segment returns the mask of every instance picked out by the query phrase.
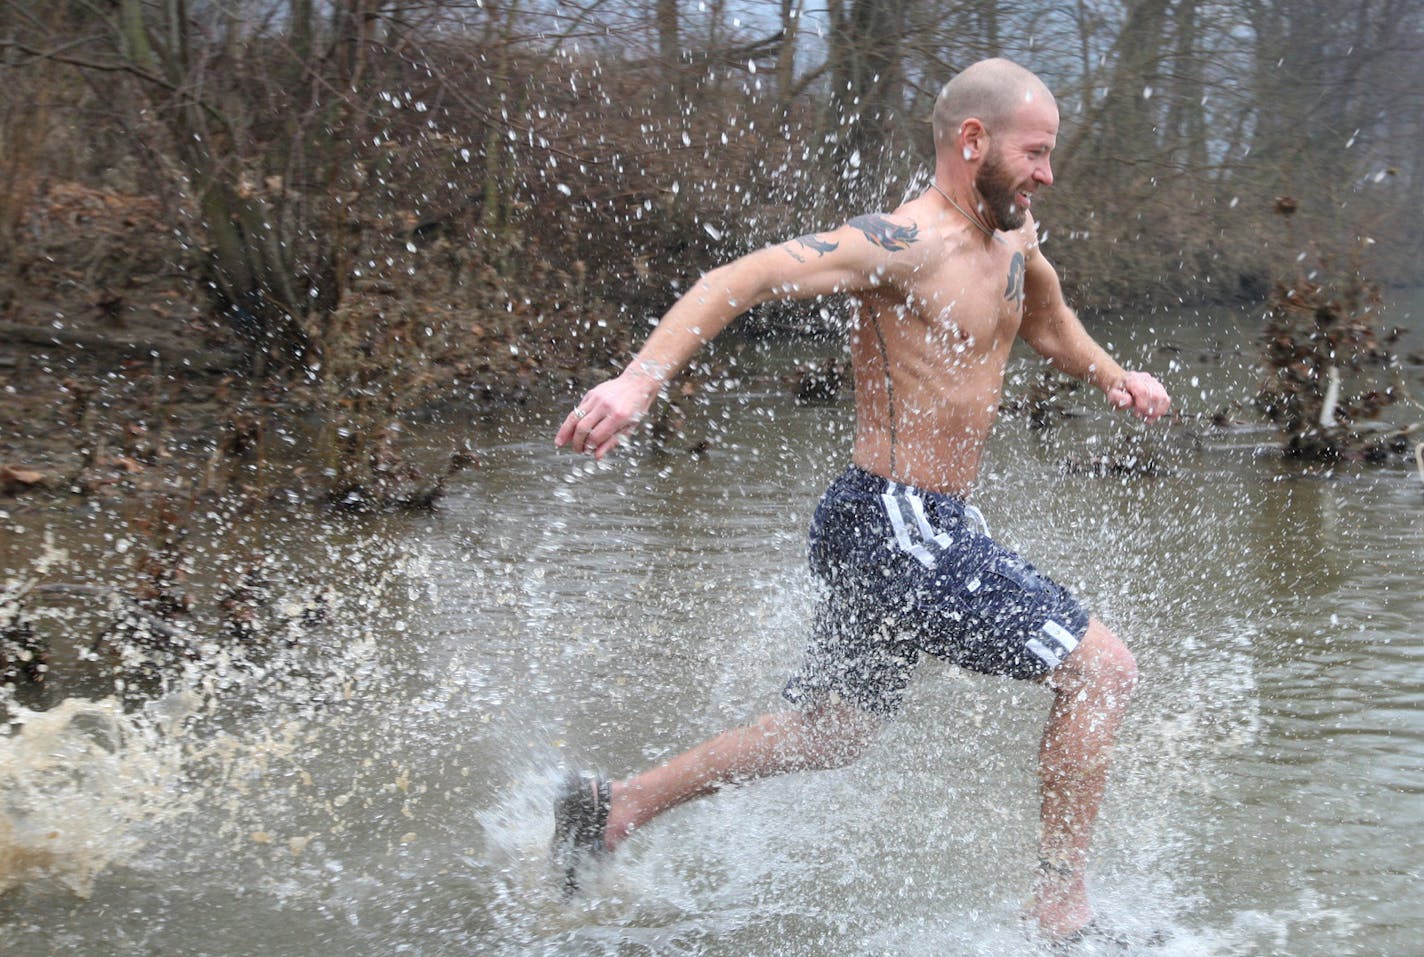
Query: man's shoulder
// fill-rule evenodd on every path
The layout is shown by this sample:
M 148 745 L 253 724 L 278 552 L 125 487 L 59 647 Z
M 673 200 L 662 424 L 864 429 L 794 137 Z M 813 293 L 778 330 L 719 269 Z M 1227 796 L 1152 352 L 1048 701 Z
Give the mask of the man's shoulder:
M 857 215 L 848 220 L 848 226 L 857 230 L 873 245 L 890 252 L 904 251 L 924 242 L 928 235 L 916 217 L 907 213 L 904 206 L 892 212 L 873 212 Z
M 1006 234 L 1011 242 L 1024 253 L 1026 257 L 1031 259 L 1039 255 L 1040 238 L 1039 227 L 1032 214 L 1027 214 L 1023 226 Z

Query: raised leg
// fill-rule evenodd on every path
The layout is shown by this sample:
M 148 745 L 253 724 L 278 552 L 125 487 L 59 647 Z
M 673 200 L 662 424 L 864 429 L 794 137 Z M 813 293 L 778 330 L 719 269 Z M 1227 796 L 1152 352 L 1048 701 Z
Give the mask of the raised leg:
M 723 732 L 660 766 L 612 785 L 612 803 L 605 835 L 605 846 L 612 851 L 633 831 L 667 810 L 724 786 L 794 771 L 827 769 L 847 765 L 862 753 L 879 726 L 880 720 L 848 705 L 824 703 L 804 711 L 789 711 L 765 715 L 743 727 Z
M 1093 918 L 1086 887 L 1086 869 L 1089 847 L 1104 792 L 1114 742 L 1136 683 L 1137 669 L 1131 652 L 1095 618 L 1082 642 L 1047 681 L 1056 695 L 1040 748 L 1040 774 L 1042 794 L 1040 844 L 1041 869 L 1032 910 L 1042 932 L 1051 938 L 1075 934 Z

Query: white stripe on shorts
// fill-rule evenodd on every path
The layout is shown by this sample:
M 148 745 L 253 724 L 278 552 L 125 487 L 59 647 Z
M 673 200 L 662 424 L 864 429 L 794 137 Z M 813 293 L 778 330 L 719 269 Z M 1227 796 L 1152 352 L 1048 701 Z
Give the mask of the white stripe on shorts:
M 1079 643 L 1078 639 L 1057 621 L 1049 620 L 1043 626 L 1042 630 L 1049 636 L 1056 641 L 1061 648 L 1064 656 L 1073 651 Z
M 1049 620 L 1042 626 L 1041 631 L 1047 640 L 1047 642 L 1034 638 L 1029 640 L 1025 647 L 1037 657 L 1051 668 L 1057 667 L 1078 644 L 1078 640 L 1065 628 L 1056 621 Z
M 922 535 L 927 539 L 931 539 L 942 549 L 948 548 L 953 539 L 946 533 L 935 529 L 931 524 L 926 516 L 922 499 L 911 493 L 905 493 Z
M 881 496 L 887 515 L 891 523 L 897 542 L 901 548 L 927 567 L 934 567 L 936 558 L 923 544 L 912 540 L 902 512 L 899 506 L 894 485 L 892 491 L 888 491 Z
M 973 505 L 965 503 L 964 507 L 965 515 L 973 520 L 978 524 L 983 535 L 990 538 L 990 532 L 986 521 L 980 509 Z
M 1051 668 L 1057 667 L 1062 661 L 1061 657 L 1035 638 L 1029 640 L 1025 647 L 1047 665 Z

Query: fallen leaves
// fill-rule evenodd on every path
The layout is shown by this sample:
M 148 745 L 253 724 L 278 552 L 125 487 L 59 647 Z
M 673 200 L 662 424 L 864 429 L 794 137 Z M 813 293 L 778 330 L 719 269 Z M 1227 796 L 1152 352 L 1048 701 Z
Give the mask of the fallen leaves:
M 7 495 L 14 495 L 37 486 L 43 486 L 46 481 L 46 475 L 38 470 L 5 464 L 0 466 L 0 493 Z

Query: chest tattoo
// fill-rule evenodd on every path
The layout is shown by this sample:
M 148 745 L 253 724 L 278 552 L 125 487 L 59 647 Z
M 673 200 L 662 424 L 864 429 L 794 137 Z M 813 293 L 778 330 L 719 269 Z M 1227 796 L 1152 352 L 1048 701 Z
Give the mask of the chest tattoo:
M 1024 296 L 1024 277 L 1025 259 L 1022 252 L 1015 252 L 1010 262 L 1006 288 L 1004 294 L 1004 299 L 1021 304 Z

